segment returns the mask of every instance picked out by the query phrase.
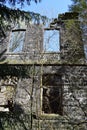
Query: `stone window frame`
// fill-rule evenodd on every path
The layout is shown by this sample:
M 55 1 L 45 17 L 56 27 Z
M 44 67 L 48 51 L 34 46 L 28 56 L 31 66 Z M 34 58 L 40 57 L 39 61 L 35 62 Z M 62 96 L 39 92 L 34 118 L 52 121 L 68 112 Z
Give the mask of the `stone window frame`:
M 60 37 L 60 31 L 61 33 L 60 27 L 56 28 L 57 27 L 47 27 L 49 28 L 44 28 L 43 34 L 43 52 L 46 53 L 50 54 L 53 53 L 51 54 L 60 53 L 60 44 L 61 46 L 60 40 L 61 42 Z M 58 31 L 59 36 L 57 37 L 59 37 L 58 40 L 59 45 L 58 46 L 57 50 L 56 50 L 52 51 L 54 50 L 48 51 L 44 49 L 45 48 L 44 45 L 44 35 L 45 31 L 54 31 L 54 30 Z M 56 45 L 56 47 L 57 47 L 57 46 Z
M 7 49 L 7 53 L 16 54 L 21 54 L 23 51 L 24 46 L 25 42 L 26 34 L 26 29 L 21 29 L 23 28 L 19 29 L 21 28 L 17 29 L 15 29 L 11 30 L 9 38 L 9 41 Z M 18 52 L 13 52 L 9 51 L 10 46 L 10 42 L 11 38 L 13 32 L 21 32 L 19 31 L 24 31 L 25 32 L 24 41 L 22 46 L 22 50 Z
M 61 96 L 61 100 L 60 98 L 61 102 L 61 113 L 45 113 L 43 110 L 43 89 L 46 88 L 47 88 L 47 87 L 43 85 L 43 84 L 42 82 L 41 93 L 41 115 L 44 116 L 53 116 L 51 117 L 60 116 L 58 115 L 63 116 L 63 83 L 57 85 L 60 85 L 59 91 L 61 88 L 61 94 L 60 92 Z M 62 80 L 62 76 L 56 73 L 46 73 L 46 74 L 50 75 L 48 74 L 60 76 Z M 44 75 L 43 73 L 41 80 L 43 82 L 43 75 Z M 58 87 L 56 86 L 54 86 L 54 87 Z M 52 86 L 52 87 L 53 87 L 53 86 Z
M 85 43 L 84 45 L 84 49 L 85 59 L 87 63 L 87 45 Z

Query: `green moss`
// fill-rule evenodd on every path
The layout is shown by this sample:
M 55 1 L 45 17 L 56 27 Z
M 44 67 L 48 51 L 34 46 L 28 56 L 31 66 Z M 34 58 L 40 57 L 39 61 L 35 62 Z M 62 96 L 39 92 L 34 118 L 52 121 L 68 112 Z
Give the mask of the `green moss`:
M 66 52 L 63 57 L 64 57 L 64 59 L 66 63 L 79 64 L 83 63 L 84 61 L 85 56 L 84 55 L 83 45 L 82 36 L 82 30 L 81 30 L 79 21 L 72 19 L 64 21 L 64 35 L 65 41 L 63 51 L 64 51 Z
M 66 28 L 69 29 L 71 29 L 74 25 L 75 27 L 75 21 L 73 19 L 71 20 L 64 21 L 65 25 Z

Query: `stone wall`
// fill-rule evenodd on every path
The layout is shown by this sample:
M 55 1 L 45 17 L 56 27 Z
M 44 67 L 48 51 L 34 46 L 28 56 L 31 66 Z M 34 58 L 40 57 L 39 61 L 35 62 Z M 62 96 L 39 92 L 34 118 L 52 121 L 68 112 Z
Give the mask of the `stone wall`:
M 87 126 L 87 109 L 86 111 L 87 103 L 87 66 L 83 63 L 85 63 L 82 39 L 80 36 L 81 32 L 77 23 L 72 20 L 68 20 L 65 22 L 61 22 L 56 26 L 60 27 L 60 53 L 50 53 L 48 54 L 43 52 L 43 31 L 42 26 L 38 25 L 28 25 L 26 32 L 25 40 L 23 48 L 22 53 L 10 53 L 7 51 L 9 43 L 9 36 L 10 32 L 9 31 L 4 43 L 0 45 L 2 49 L 0 50 L 4 57 L 5 64 L 0 64 L 0 122 L 0 126 L 1 130 L 40 130 L 74 130 L 72 129 L 79 130 L 86 130 Z
M 9 52 L 9 47 L 10 43 L 11 35 L 12 32 L 8 32 L 8 34 L 4 41 L 1 44 L 1 52 L 4 57 L 3 62 L 6 62 L 10 64 L 13 64 L 26 63 L 24 64 L 29 63 L 35 62 L 39 63 L 37 62 L 41 63 L 43 62 L 44 64 L 44 62 L 48 63 L 49 61 L 49 63 L 56 62 L 60 62 L 60 52 L 56 53 L 58 52 L 54 53 L 53 52 L 51 53 L 46 53 L 44 52 L 43 43 L 43 39 L 44 41 L 43 36 L 44 34 L 43 33 L 44 31 L 43 26 L 39 25 L 34 25 L 30 24 L 32 25 L 28 25 L 26 29 L 25 39 L 24 42 L 22 51 L 18 53 L 17 51 L 17 53 Z
M 9 52 L 10 36 L 11 32 L 8 32 L 7 38 L 2 42 L 4 43 L 0 45 L 2 49 L 1 51 L 2 51 L 1 53 L 5 55 L 3 55 L 4 59 L 2 59 L 6 62 L 13 64 L 18 64 L 20 60 L 20 63 L 30 63 L 35 62 L 44 63 L 52 63 L 75 64 L 84 64 L 85 62 L 84 48 L 83 45 L 82 36 L 80 27 L 80 23 L 77 21 L 75 21 L 71 19 L 66 21 L 65 21 L 58 24 L 58 29 L 60 26 L 60 52 L 50 53 L 45 53 L 44 50 L 43 44 L 44 38 L 43 40 L 44 31 L 43 27 L 40 25 L 29 25 L 27 26 L 25 38 L 23 46 L 22 52 L 18 53 L 19 52 L 15 53 Z M 50 27 L 49 29 L 54 29 L 52 28 Z M 55 27 L 53 28 L 56 29 Z
M 13 104 L 12 109 L 7 108 L 9 109 L 3 117 L 0 113 L 1 119 L 2 127 L 6 129 L 7 126 L 10 130 L 12 126 L 12 129 L 14 130 L 14 125 L 12 125 L 12 121 L 16 120 L 15 125 L 16 129 L 22 130 L 27 130 L 31 128 L 34 130 L 38 129 L 41 130 L 45 130 L 48 128 L 49 130 L 53 129 L 54 130 L 58 130 L 62 129 L 66 130 L 68 129 L 72 130 L 74 128 L 77 130 L 82 129 L 86 130 L 86 116 L 87 112 L 86 108 L 87 102 L 87 67 L 85 66 L 67 66 L 62 65 L 48 66 L 39 66 L 35 65 L 29 66 L 6 65 L 5 67 L 1 66 L 2 70 L 0 73 L 0 89 L 1 87 L 0 98 L 3 92 L 4 95 L 3 98 L 5 101 L 3 105 L 7 105 L 8 97 L 5 96 L 9 95 L 9 92 L 11 95 L 11 89 L 8 89 L 7 95 L 5 95 L 4 87 L 2 92 L 2 87 L 5 86 L 5 89 L 9 87 L 15 87 L 15 92 L 12 96 L 10 95 L 11 100 L 13 100 Z M 43 113 L 42 108 L 43 97 L 43 93 L 42 93 L 45 86 L 44 87 L 42 79 L 44 74 L 57 75 L 61 76 L 61 84 L 54 79 L 53 79 L 55 83 L 57 82 L 58 86 L 56 87 L 62 87 L 62 108 L 63 112 L 61 116 L 60 114 Z M 8 123 L 5 127 L 5 123 L 9 121 L 11 122 L 10 127 Z M 16 125 L 20 123 L 20 127 Z M 49 82 L 46 84 L 50 84 Z M 6 122 L 5 122 L 5 118 L 6 118 Z
M 61 41 L 60 45 L 61 51 L 61 60 L 63 63 L 76 64 L 76 63 L 83 64 L 85 61 L 84 49 L 84 45 L 82 39 L 82 32 L 81 30 L 79 21 L 71 19 L 70 21 L 69 19 L 65 21 L 62 23 L 62 26 L 60 32 L 61 30 L 61 38 L 60 42 Z

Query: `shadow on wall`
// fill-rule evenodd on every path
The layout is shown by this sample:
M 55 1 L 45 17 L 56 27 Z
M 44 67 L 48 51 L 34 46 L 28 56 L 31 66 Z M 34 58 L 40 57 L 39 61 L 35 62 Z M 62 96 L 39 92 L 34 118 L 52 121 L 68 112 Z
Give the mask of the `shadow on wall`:
M 18 104 L 14 104 L 14 106 L 13 111 L 5 112 L 0 112 L 0 130 L 29 130 L 29 129 L 31 126 L 31 118 L 30 114 L 26 114 L 23 110 L 21 106 Z
M 7 50 L 6 48 L 5 51 L 4 49 L 1 53 L 0 51 L 0 62 L 1 62 L 5 61 L 7 57 L 5 56 L 4 55 Z

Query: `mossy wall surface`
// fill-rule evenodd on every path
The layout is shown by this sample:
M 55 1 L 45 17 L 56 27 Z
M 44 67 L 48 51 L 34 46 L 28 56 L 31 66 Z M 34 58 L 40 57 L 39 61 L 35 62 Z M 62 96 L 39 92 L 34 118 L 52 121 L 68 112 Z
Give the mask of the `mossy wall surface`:
M 4 109 L 0 113 L 0 130 L 56 130 L 87 130 L 87 119 L 86 121 L 87 111 L 86 109 L 87 105 L 87 67 L 84 61 L 85 61 L 81 31 L 79 22 L 72 19 L 66 20 L 57 24 L 58 28 L 60 25 L 60 53 L 51 54 L 43 53 L 43 30 L 41 26 L 33 25 L 29 25 L 26 31 L 26 35 L 24 45 L 23 52 L 19 54 L 14 54 L 7 52 L 7 50 L 9 43 L 9 37 L 10 31 L 7 36 L 4 43 L 0 45 L 0 50 L 2 59 L 0 61 L 2 61 L 6 64 L 1 63 L 0 68 L 0 103 L 0 107 Z M 43 93 L 43 74 L 53 75 L 55 74 L 60 76 L 61 78 L 60 86 L 62 86 L 62 103 L 63 113 L 62 115 L 58 114 L 47 114 L 42 111 Z M 9 97 L 13 101 L 11 106 L 8 105 Z M 56 80 L 54 77 L 54 82 Z M 4 98 L 6 100 L 1 100 Z
M 10 111 L 6 112 L 5 111 L 0 113 L 0 120 L 1 130 L 30 130 L 28 129 L 37 130 L 35 129 L 42 130 L 47 130 L 45 129 L 54 130 L 58 130 L 62 129 L 67 130 L 67 129 L 72 130 L 73 128 L 76 130 L 82 129 L 86 130 L 86 116 L 87 112 L 86 109 L 87 101 L 86 103 L 87 97 L 87 67 L 85 66 L 66 66 L 62 65 L 44 66 L 40 66 L 34 65 L 30 66 L 9 65 L 5 65 L 0 68 L 2 68 L 2 72 L 0 72 L 0 86 L 3 86 L 2 80 L 8 84 L 10 80 L 10 85 L 14 84 L 15 87 L 16 85 L 15 91 L 13 95 L 13 107 Z M 43 96 L 41 91 L 43 90 L 42 77 L 43 74 L 57 74 L 61 76 L 62 78 L 62 82 L 61 82 L 63 89 L 63 97 L 62 101 L 63 109 L 63 114 L 62 116 L 58 114 L 46 114 L 42 112 L 42 105 L 41 107 Z M 0 94 L 1 96 L 1 91 Z
M 82 32 L 80 26 L 80 22 L 76 19 L 70 19 L 63 21 L 57 24 L 59 25 L 57 25 L 60 29 L 60 34 L 59 38 L 60 46 L 60 51 L 58 52 L 52 53 L 54 52 L 47 52 L 49 53 L 44 52 L 44 30 L 42 26 L 40 25 L 29 25 L 26 30 L 25 38 L 22 52 L 18 53 L 13 53 L 9 52 L 9 48 L 10 40 L 9 41 L 11 33 L 12 32 L 8 32 L 7 38 L 1 43 L 4 43 L 0 45 L 2 49 L 1 50 L 1 58 L 3 62 L 0 63 L 17 64 L 24 64 L 41 63 L 39 64 L 48 63 L 54 63 L 61 64 L 59 63 L 68 64 L 84 64 L 85 62 L 84 47 L 82 39 Z M 49 29 L 54 29 L 50 27 Z M 55 27 L 54 28 L 55 30 Z
M 75 64 L 83 64 L 85 62 L 84 49 L 84 45 L 82 39 L 82 32 L 80 26 L 80 22 L 76 20 L 70 19 L 71 20 L 67 19 L 69 20 L 65 20 L 62 25 L 63 27 L 61 29 L 61 61 L 66 63 Z

